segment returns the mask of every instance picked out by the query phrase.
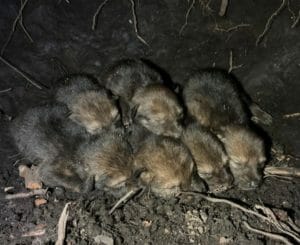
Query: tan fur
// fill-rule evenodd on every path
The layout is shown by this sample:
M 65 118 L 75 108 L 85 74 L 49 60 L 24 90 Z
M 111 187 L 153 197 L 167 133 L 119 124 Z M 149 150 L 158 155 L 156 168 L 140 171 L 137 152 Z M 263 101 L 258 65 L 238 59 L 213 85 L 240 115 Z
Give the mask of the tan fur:
M 123 136 L 115 132 L 107 132 L 100 135 L 98 139 L 93 142 L 89 143 L 85 145 L 81 148 L 80 152 L 83 162 L 83 164 L 87 167 L 87 171 L 90 175 L 94 175 L 96 183 L 101 181 L 101 185 L 103 185 L 107 187 L 116 188 L 124 186 L 126 180 L 130 178 L 132 174 L 132 166 L 133 158 L 129 144 L 124 140 Z
M 161 136 L 152 136 L 146 140 L 136 154 L 134 161 L 135 168 L 143 170 L 143 171 L 140 177 L 143 184 L 149 185 L 153 192 L 159 195 L 166 197 L 171 195 L 183 188 L 189 188 L 191 181 L 191 177 L 193 169 L 193 162 L 187 148 L 177 140 Z
M 182 138 L 183 141 L 189 149 L 193 157 L 197 170 L 198 174 L 207 184 L 211 192 L 218 192 L 226 190 L 231 187 L 233 180 L 231 173 L 228 168 L 228 158 L 223 147 L 222 143 L 213 135 L 202 127 L 196 124 L 191 124 L 184 130 Z
M 200 124 L 206 127 L 210 127 L 211 125 L 211 110 L 208 109 L 210 105 L 204 99 L 204 97 L 201 101 L 198 97 L 198 99 L 190 99 L 192 100 L 186 99 L 186 105 L 188 109 L 190 115 L 196 119 Z
M 173 92 L 163 85 L 159 84 L 152 84 L 154 85 L 149 85 L 137 91 L 132 100 L 133 106 L 137 108 L 137 118 L 142 125 L 149 130 L 154 133 L 159 135 L 170 136 L 178 138 L 182 131 L 182 127 L 179 121 L 183 118 L 183 110 L 176 96 Z
M 72 113 L 70 116 L 71 119 L 85 127 L 87 131 L 93 134 L 99 133 L 99 131 L 106 127 L 110 126 L 119 116 L 118 110 L 115 104 L 106 94 L 95 91 L 89 91 L 87 92 L 79 93 L 74 100 L 72 104 L 70 109 Z
M 262 169 L 266 160 L 264 144 L 262 139 L 248 128 L 241 126 L 236 126 L 232 125 L 225 128 L 224 135 L 222 139 L 224 143 L 225 148 L 230 159 L 230 167 L 235 179 L 236 184 L 242 189 L 253 189 L 258 186 L 262 179 Z

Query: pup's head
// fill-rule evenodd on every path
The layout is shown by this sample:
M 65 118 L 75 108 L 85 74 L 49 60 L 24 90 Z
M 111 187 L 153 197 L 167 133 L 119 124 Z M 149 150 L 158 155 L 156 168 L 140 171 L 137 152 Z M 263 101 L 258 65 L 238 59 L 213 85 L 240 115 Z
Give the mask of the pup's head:
M 232 186 L 233 181 L 233 177 L 229 169 L 228 164 L 228 158 L 226 154 L 222 144 L 217 137 L 213 135 L 208 131 L 196 124 L 192 124 L 186 128 L 183 134 L 182 139 L 189 149 L 192 155 L 199 177 L 205 181 L 208 186 L 210 192 L 215 192 L 213 193 L 224 191 L 228 189 Z
M 182 127 L 181 123 L 183 116 L 183 110 L 175 94 L 165 86 L 158 84 L 154 85 L 150 85 L 138 91 L 134 96 L 132 101 L 136 110 L 136 115 L 135 120 L 137 121 L 146 128 L 150 131 L 158 135 L 170 136 L 176 138 L 180 137 L 182 131 Z
M 118 120 L 120 116 L 116 105 L 112 99 L 103 91 L 90 91 L 84 92 L 79 94 L 74 100 L 70 108 L 71 112 L 70 119 L 81 125 L 86 128 L 87 131 L 92 134 L 96 134 L 100 132 L 104 128 L 109 127 L 113 123 Z
M 226 151 L 229 157 L 229 161 L 231 172 L 233 173 L 235 181 L 239 188 L 246 190 L 251 190 L 257 188 L 260 184 L 262 180 L 263 167 L 264 167 L 266 159 L 264 143 L 262 139 L 255 133 L 249 129 L 245 127 L 239 126 L 229 126 L 225 128 L 222 138 Z
M 193 161 L 187 149 L 183 145 L 176 141 L 166 137 L 159 137 L 155 138 L 151 138 L 146 142 L 142 146 L 137 153 L 134 162 L 135 168 L 143 170 L 140 175 L 140 180 L 142 185 L 149 186 L 156 195 L 164 197 L 169 197 L 177 193 L 181 190 L 186 190 L 190 188 L 191 180 L 193 169 Z

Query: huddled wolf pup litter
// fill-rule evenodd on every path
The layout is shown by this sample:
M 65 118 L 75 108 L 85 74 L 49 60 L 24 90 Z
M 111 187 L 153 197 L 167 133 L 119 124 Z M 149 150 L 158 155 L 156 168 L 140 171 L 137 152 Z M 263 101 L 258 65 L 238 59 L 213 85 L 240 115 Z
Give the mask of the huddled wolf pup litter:
M 31 163 L 37 165 L 42 181 L 48 186 L 60 186 L 78 192 L 88 191 L 94 188 L 108 191 L 118 196 L 135 187 L 148 188 L 158 196 L 169 197 L 183 190 L 191 190 L 196 175 L 206 183 L 210 193 L 224 191 L 232 187 L 234 183 L 241 189 L 248 190 L 258 187 L 262 179 L 262 171 L 266 158 L 264 139 L 253 130 L 251 119 L 260 117 L 262 121 L 268 118 L 264 112 L 240 91 L 231 78 L 220 71 L 214 70 L 197 72 L 189 77 L 183 87 L 182 93 L 184 104 L 180 103 L 179 95 L 165 84 L 160 73 L 141 60 L 121 60 L 105 71 L 99 83 L 84 75 L 69 76 L 57 90 L 52 104 L 32 108 L 15 119 L 11 126 L 12 135 L 19 150 Z M 184 126 L 184 118 L 189 118 Z M 187 109 L 186 116 L 183 108 Z

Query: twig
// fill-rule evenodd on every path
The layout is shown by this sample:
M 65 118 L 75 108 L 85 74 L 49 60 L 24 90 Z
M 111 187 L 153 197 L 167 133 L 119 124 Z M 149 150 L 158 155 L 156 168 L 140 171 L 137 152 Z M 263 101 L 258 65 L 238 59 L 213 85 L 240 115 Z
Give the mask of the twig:
M 287 114 L 283 115 L 283 118 L 291 118 L 300 117 L 300 112 L 296 112 L 298 113 Z
M 228 73 L 230 73 L 234 70 L 242 67 L 243 65 L 243 64 L 235 66 L 233 64 L 233 54 L 232 50 L 230 50 L 229 61 L 229 66 Z
M 228 6 L 229 0 L 222 0 L 221 3 L 219 12 L 219 16 L 224 16 L 226 13 Z
M 268 31 L 269 31 L 272 24 L 276 16 L 280 14 L 280 13 L 284 8 L 286 5 L 286 0 L 282 0 L 282 2 L 278 9 L 268 18 L 270 19 L 268 19 L 263 32 L 259 35 L 256 41 L 256 46 L 258 46 L 258 45 L 263 39 Z
M 96 28 L 97 23 L 97 19 L 99 14 L 103 8 L 107 3 L 109 0 L 104 0 L 98 7 L 93 17 L 92 28 L 92 30 L 95 30 Z
M 0 90 L 0 93 L 4 93 L 8 92 L 12 90 L 12 88 L 7 88 L 9 89 Z
M 270 176 L 274 175 L 277 176 L 285 176 L 300 177 L 300 169 L 296 168 L 286 167 L 275 167 L 269 166 L 264 169 L 264 174 Z
M 20 70 L 16 67 L 10 63 L 5 59 L 1 56 L 0 55 L 0 60 L 5 64 L 16 72 L 24 78 L 30 83 L 34 86 L 38 88 L 38 89 L 42 89 L 42 86 L 38 84 L 38 83 L 34 81 L 25 74 Z
M 5 49 L 11 40 L 14 33 L 16 29 L 16 26 L 19 20 L 22 15 L 23 10 L 25 7 L 28 1 L 29 0 L 25 0 L 23 4 L 22 3 L 20 10 L 19 8 L 19 12 L 16 18 L 13 23 L 11 32 L 10 33 L 7 40 L 6 41 L 1 50 L 1 54 L 2 56 Z
M 133 19 L 133 21 L 135 33 L 137 37 L 141 42 L 147 46 L 149 46 L 149 45 L 139 34 L 138 28 L 138 24 L 137 17 L 135 11 L 135 4 L 134 0 L 129 0 L 131 4 L 131 8 Z
M 291 27 L 291 28 L 295 28 L 298 23 L 299 23 L 300 19 L 300 9 L 299 9 L 297 18 L 296 18 Z
M 289 245 L 293 245 L 287 238 L 281 235 L 272 233 L 270 232 L 265 231 L 251 227 L 245 220 L 243 223 L 245 227 L 249 230 L 258 234 L 260 234 L 265 236 L 271 239 L 283 242 L 285 244 Z
M 232 201 L 226 199 L 210 197 L 204 194 L 197 192 L 180 192 L 183 193 L 197 195 L 206 200 L 210 202 L 217 203 L 224 203 L 236 208 L 246 213 L 252 214 L 253 215 L 259 218 L 264 221 L 269 223 L 273 225 L 281 232 L 291 237 L 296 241 L 300 243 L 300 237 L 298 233 L 292 230 L 283 222 L 276 219 L 275 215 L 272 215 L 272 211 L 268 208 L 257 205 L 255 207 L 258 209 L 262 210 L 267 215 L 264 215 L 258 212 L 248 208 L 246 208 Z
M 126 202 L 134 195 L 139 191 L 141 190 L 141 188 L 137 188 L 129 191 L 117 201 L 115 205 L 110 209 L 109 214 L 112 214 L 121 204 Z
M 44 224 L 40 224 L 36 226 L 35 229 L 29 231 L 23 234 L 22 233 L 22 237 L 32 237 L 41 236 L 45 234 L 46 232 L 46 228 L 45 230 L 46 225 Z
M 32 44 L 34 42 L 31 36 L 25 27 L 23 23 L 23 15 L 21 14 L 19 22 L 19 24 L 27 37 Z M 21 0 L 21 7 L 23 3 L 23 0 Z
M 59 219 L 58 224 L 57 232 L 58 236 L 57 240 L 55 244 L 56 245 L 63 245 L 64 243 L 66 231 L 66 226 L 67 220 L 69 213 L 68 206 L 69 208 L 70 202 L 69 202 L 67 203 L 66 203 L 64 208 Z
M 195 0 L 192 0 L 192 1 L 186 13 L 185 18 L 185 22 L 182 26 L 179 32 L 179 34 L 180 36 L 187 25 L 188 23 L 188 18 L 191 12 L 191 11 L 195 4 Z
M 215 26 L 214 30 L 222 32 L 228 32 L 226 33 L 237 30 L 240 28 L 248 27 L 252 25 L 249 24 L 246 24 L 242 23 L 235 26 L 230 27 L 226 29 L 222 28 L 219 27 L 217 23 L 216 22 L 216 26 Z
M 23 193 L 9 194 L 5 196 L 5 199 L 8 200 L 16 199 L 21 198 L 26 198 L 31 197 L 37 195 L 45 195 L 47 193 L 47 189 L 40 189 L 36 190 L 33 190 L 29 192 Z

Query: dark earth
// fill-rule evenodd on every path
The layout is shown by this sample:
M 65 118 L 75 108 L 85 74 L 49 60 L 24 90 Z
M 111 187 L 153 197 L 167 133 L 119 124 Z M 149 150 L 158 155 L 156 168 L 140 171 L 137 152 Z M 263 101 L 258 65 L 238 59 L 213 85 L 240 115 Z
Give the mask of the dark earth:
M 188 1 L 182 0 L 134 0 L 139 33 L 148 45 L 141 42 L 136 36 L 130 0 L 109 0 L 98 15 L 96 30 L 92 30 L 93 15 L 102 1 L 56 0 L 27 1 L 21 20 L 34 41 L 29 40 L 19 24 L 6 48 L 2 50 L 2 56 L 43 86 L 38 89 L 12 69 L 0 61 L 0 117 L 0 185 L 1 191 L 0 212 L 0 244 L 54 244 L 57 238 L 56 229 L 58 220 L 65 204 L 71 202 L 66 234 L 66 244 L 119 244 L 280 244 L 275 241 L 247 230 L 241 221 L 247 220 L 254 227 L 271 231 L 271 226 L 224 204 L 214 204 L 195 196 L 180 196 L 165 200 L 148 193 L 134 197 L 109 216 L 108 212 L 116 200 L 111 194 L 97 191 L 85 195 L 63 192 L 59 189 L 49 189 L 47 196 L 48 203 L 35 208 L 34 198 L 4 200 L 4 188 L 13 186 L 12 193 L 25 192 L 24 181 L 18 174 L 18 165 L 25 163 L 11 140 L 8 130 L 10 119 L 30 107 L 46 103 L 61 77 L 74 73 L 87 73 L 99 78 L 106 66 L 121 58 L 135 57 L 147 59 L 165 71 L 175 83 L 182 84 L 188 73 L 197 68 L 216 67 L 228 70 L 231 51 L 235 68 L 231 72 L 242 84 L 253 100 L 274 117 L 272 125 L 263 127 L 276 151 L 270 152 L 269 165 L 300 167 L 299 159 L 283 155 L 300 156 L 300 117 L 287 118 L 283 115 L 300 112 L 300 23 L 291 29 L 300 9 L 300 0 L 289 0 L 275 19 L 260 43 L 256 45 L 257 38 L 263 31 L 267 20 L 281 4 L 281 0 L 252 0 L 230 1 L 226 15 L 221 18 L 218 14 L 221 1 L 211 0 Z M 283 180 L 276 178 L 266 178 L 262 186 L 254 191 L 242 191 L 234 189 L 218 195 L 250 206 L 260 204 L 285 210 L 299 225 L 300 221 L 300 182 L 296 179 Z M 0 27 L 1 32 L 0 47 L 5 45 L 20 7 L 21 1 L 2 0 L 0 4 Z M 45 235 L 24 237 L 25 234 L 38 226 L 46 226 Z M 180 32 L 185 20 L 188 9 L 194 3 L 184 29 Z

